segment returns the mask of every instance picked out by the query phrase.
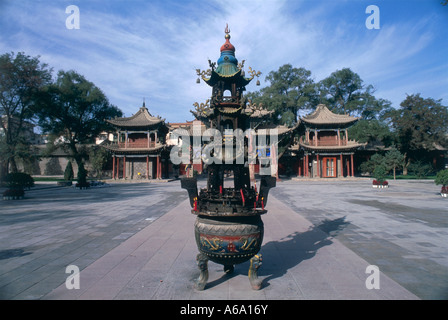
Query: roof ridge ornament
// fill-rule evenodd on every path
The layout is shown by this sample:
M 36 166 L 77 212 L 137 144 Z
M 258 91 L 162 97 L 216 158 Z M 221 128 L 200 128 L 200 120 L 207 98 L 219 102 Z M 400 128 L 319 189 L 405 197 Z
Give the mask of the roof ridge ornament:
M 230 35 L 230 29 L 228 28 L 228 24 L 226 24 L 225 33 L 225 37 L 226 41 L 221 47 L 221 52 L 226 51 L 230 51 L 234 53 L 235 51 L 235 47 L 231 44 L 229 40 L 230 40 L 231 36 Z

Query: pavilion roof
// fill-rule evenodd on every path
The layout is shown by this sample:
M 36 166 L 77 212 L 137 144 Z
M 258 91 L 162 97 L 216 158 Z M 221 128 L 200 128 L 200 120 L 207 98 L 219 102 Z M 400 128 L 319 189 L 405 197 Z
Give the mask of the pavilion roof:
M 129 117 L 125 117 L 112 119 L 107 121 L 113 125 L 121 128 L 152 127 L 158 124 L 163 122 L 163 119 L 151 115 L 146 107 L 143 105 L 133 116 Z
M 319 104 L 314 112 L 308 115 L 301 118 L 302 121 L 309 124 L 320 125 L 333 125 L 337 124 L 344 125 L 350 124 L 355 122 L 360 118 L 347 115 L 336 114 L 329 110 L 327 106 L 323 104 Z

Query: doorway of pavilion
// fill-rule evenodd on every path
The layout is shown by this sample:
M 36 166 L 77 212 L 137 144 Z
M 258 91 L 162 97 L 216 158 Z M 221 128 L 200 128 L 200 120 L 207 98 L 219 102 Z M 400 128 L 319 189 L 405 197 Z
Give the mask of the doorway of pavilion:
M 326 178 L 330 178 L 337 177 L 337 162 L 336 157 L 323 157 L 322 162 L 322 177 Z

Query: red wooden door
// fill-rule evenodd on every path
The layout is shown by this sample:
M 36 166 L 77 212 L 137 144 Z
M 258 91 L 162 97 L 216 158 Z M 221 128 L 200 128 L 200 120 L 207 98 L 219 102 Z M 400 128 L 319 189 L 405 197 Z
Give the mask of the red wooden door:
M 323 177 L 336 177 L 336 157 L 323 157 Z

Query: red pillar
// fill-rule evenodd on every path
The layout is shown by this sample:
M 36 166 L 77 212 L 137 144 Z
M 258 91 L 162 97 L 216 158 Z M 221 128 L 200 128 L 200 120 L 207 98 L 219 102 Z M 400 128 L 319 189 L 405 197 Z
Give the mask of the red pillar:
M 307 154 L 305 158 L 305 167 L 304 169 L 306 178 L 307 177 L 309 177 L 309 155 Z
M 116 161 L 117 161 L 116 166 L 117 171 L 116 174 L 116 178 L 119 179 L 119 159 L 117 156 Z
M 317 177 L 321 178 L 320 177 L 320 165 L 319 160 L 319 156 L 318 154 L 316 155 L 317 159 Z
M 162 161 L 160 160 L 162 160 L 159 156 L 159 178 L 162 179 Z
M 307 173 L 307 169 L 306 156 L 304 156 L 303 161 L 303 176 L 306 177 Z
M 346 167 L 347 177 L 350 176 L 350 170 L 349 161 L 346 157 L 345 165 L 346 163 Z
M 157 156 L 156 161 L 156 177 L 157 179 L 161 178 L 159 176 L 159 165 L 160 163 L 159 156 Z
M 159 156 L 159 178 L 162 179 L 162 160 Z
M 343 156 L 341 152 L 340 157 L 340 176 L 343 177 L 344 177 L 343 170 L 344 172 L 343 167 Z
M 115 179 L 115 156 L 113 156 L 113 166 L 112 175 L 112 179 Z
M 126 158 L 124 155 L 123 160 L 123 179 L 126 179 Z
M 146 159 L 146 178 L 149 179 L 149 156 L 147 156 Z
M 353 178 L 354 174 L 354 157 L 352 153 L 351 155 L 351 175 Z

